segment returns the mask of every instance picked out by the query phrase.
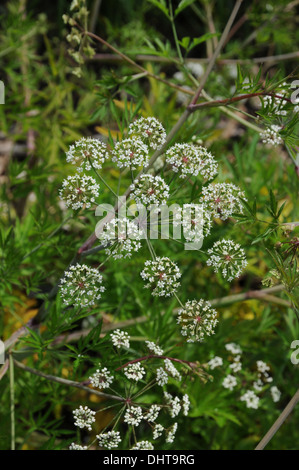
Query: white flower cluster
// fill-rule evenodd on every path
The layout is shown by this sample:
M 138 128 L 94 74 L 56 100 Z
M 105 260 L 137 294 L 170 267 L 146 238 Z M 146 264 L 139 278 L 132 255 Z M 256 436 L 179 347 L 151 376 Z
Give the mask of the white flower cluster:
M 223 277 L 229 281 L 231 281 L 235 278 L 238 278 L 241 274 L 243 270 L 247 265 L 247 261 L 246 259 L 245 252 L 239 244 L 235 243 L 231 240 L 220 240 L 215 242 L 212 248 L 207 251 L 210 257 L 207 261 L 207 266 L 213 266 L 215 272 L 221 271 Z
M 117 431 L 108 431 L 107 433 L 103 433 L 96 436 L 97 437 L 99 446 L 103 448 L 112 449 L 117 448 L 119 444 L 121 441 L 120 433 Z
M 68 176 L 62 183 L 62 187 L 59 191 L 59 195 L 60 199 L 64 201 L 67 207 L 69 207 L 74 210 L 77 210 L 83 208 L 90 208 L 93 203 L 95 203 L 96 199 L 99 195 L 99 190 L 100 186 L 93 177 L 84 175 L 77 175 L 73 176 Z
M 278 386 L 272 386 L 270 389 L 271 394 L 273 401 L 274 402 L 278 402 L 280 400 L 281 394 L 280 390 L 276 387 Z
M 159 438 L 163 434 L 164 428 L 161 424 L 155 424 L 153 431 L 153 440 L 155 440 Z
M 131 449 L 132 450 L 154 450 L 154 447 L 151 442 L 147 441 L 139 441 L 141 442 L 137 442 Z
M 235 373 L 239 372 L 242 368 L 242 364 L 240 360 L 241 355 L 235 355 L 232 363 L 230 363 L 230 369 Z
M 185 143 L 177 143 L 166 151 L 166 161 L 172 168 L 174 172 L 179 172 L 181 178 L 186 178 L 188 175 L 195 176 L 201 175 L 204 179 L 209 180 L 213 178 L 218 173 L 218 166 L 213 156 L 206 148 L 199 146 L 199 147 Z
M 240 346 L 238 344 L 234 343 L 228 343 L 225 345 L 225 349 L 235 355 L 239 355 L 242 354 L 242 350 Z
M 188 395 L 186 394 L 185 394 L 182 399 L 182 403 L 183 411 L 184 416 L 188 416 L 189 411 L 190 407 L 190 400 Z
M 263 97 L 263 101 L 265 106 L 271 106 L 273 113 L 277 116 L 287 116 L 287 111 L 283 108 L 288 104 L 287 100 L 285 100 L 283 95 L 279 94 L 276 95 L 278 96 L 273 96 L 267 95 Z
M 144 419 L 149 422 L 155 422 L 159 415 L 161 408 L 159 405 L 153 404 L 149 409 L 147 413 L 144 415 Z
M 114 378 L 106 367 L 105 367 L 101 369 L 97 369 L 95 373 L 89 378 L 90 382 L 94 388 L 95 387 L 101 389 L 109 388 Z
M 128 134 L 131 138 L 134 137 L 140 139 L 152 149 L 157 150 L 162 147 L 166 140 L 166 133 L 164 128 L 160 122 L 156 118 L 152 117 L 144 118 L 142 117 L 131 123 L 128 129 Z
M 215 333 L 214 329 L 217 323 L 218 323 L 216 310 L 212 309 L 210 302 L 201 299 L 197 300 L 187 301 L 184 308 L 180 309 L 178 313 L 177 323 L 181 326 L 181 334 L 188 337 L 187 341 L 192 343 L 198 341 L 200 342 L 204 339 L 205 335 L 209 336 Z
M 88 137 L 90 138 L 82 138 L 78 141 L 71 145 L 66 155 L 66 161 L 78 167 L 78 172 L 86 171 L 90 171 L 93 167 L 96 169 L 101 169 L 104 163 L 107 159 L 109 155 L 107 150 L 107 146 L 102 142 L 100 140 Z
M 102 275 L 95 269 L 85 265 L 75 264 L 77 265 L 70 266 L 69 270 L 64 273 L 64 278 L 61 279 L 60 284 L 60 294 L 65 305 L 73 305 L 81 307 L 93 306 L 100 298 L 105 289 L 102 285 Z
M 153 342 L 149 341 L 145 341 L 146 345 L 150 352 L 156 355 L 163 355 L 164 353 L 163 349 L 161 348 Z
M 168 359 L 168 358 L 164 360 L 165 369 L 170 376 L 175 379 L 179 381 L 182 379 L 181 375 L 175 367 L 170 359 Z
M 126 411 L 124 415 L 124 422 L 133 426 L 139 426 L 139 425 L 143 418 L 142 408 L 139 406 L 130 406 Z
M 75 420 L 74 424 L 80 428 L 87 428 L 90 432 L 92 429 L 91 425 L 95 422 L 95 414 L 97 414 L 86 406 L 79 405 L 81 406 L 78 409 L 74 410 L 73 413 Z
M 202 192 L 203 201 L 206 208 L 215 218 L 219 218 L 225 220 L 230 217 L 234 213 L 243 213 L 243 205 L 239 198 L 246 199 L 243 191 L 232 183 L 210 183 L 207 187 L 203 187 Z
M 272 124 L 268 129 L 261 133 L 262 142 L 269 145 L 276 146 L 283 144 L 283 140 L 279 133 L 282 128 L 280 126 Z
M 214 356 L 208 363 L 210 369 L 212 370 L 223 365 L 223 360 L 222 358 L 218 356 Z
M 169 377 L 167 373 L 164 369 L 165 368 L 159 367 L 156 371 L 156 380 L 158 385 L 162 387 L 168 383 L 168 381 Z
M 272 382 L 273 378 L 269 374 L 270 368 L 264 361 L 260 360 L 256 361 L 257 373 L 255 377 L 253 378 L 251 369 L 250 372 L 250 377 L 248 380 L 248 373 L 242 369 L 241 357 L 242 351 L 241 347 L 237 344 L 232 342 L 225 345 L 226 350 L 234 356 L 229 358 L 229 362 L 228 366 L 235 374 L 242 371 L 240 376 L 239 374 L 239 379 L 232 374 L 228 374 L 222 381 L 222 386 L 227 389 L 232 390 L 239 384 L 238 388 L 243 387 L 243 381 L 244 379 L 246 384 L 249 380 L 251 382 L 251 386 L 248 390 L 243 390 L 243 394 L 241 395 L 240 400 L 246 403 L 247 408 L 258 409 L 260 401 L 259 393 L 264 392 L 264 388 L 267 388 L 267 383 Z M 223 359 L 218 356 L 214 356 L 208 363 L 211 370 L 212 370 L 223 365 L 224 363 Z M 282 394 L 276 386 L 272 386 L 270 390 L 273 402 L 278 402 Z M 225 369 L 227 369 L 227 364 L 225 364 Z
M 152 296 L 163 296 L 168 297 L 174 294 L 180 285 L 179 280 L 181 276 L 179 269 L 176 264 L 166 257 L 158 258 L 153 261 L 149 260 L 145 262 L 145 266 L 143 270 L 140 274 L 143 280 L 147 282 L 144 288 L 148 288 L 152 289 Z
M 177 422 L 176 424 L 175 422 L 167 431 L 166 443 L 172 443 L 174 440 L 175 436 L 178 426 Z
M 168 406 L 168 410 L 172 418 L 177 416 L 180 412 L 182 407 L 181 402 L 181 400 L 176 396 L 174 397 L 169 393 L 165 391 L 164 393 L 164 397 L 166 402 Z
M 224 379 L 222 383 L 223 387 L 228 389 L 232 391 L 235 386 L 237 385 L 237 381 L 236 377 L 230 374 L 228 374 Z
M 211 214 L 204 206 L 200 206 L 196 204 L 184 204 L 183 207 L 177 207 L 174 213 L 173 226 L 175 227 L 179 225 L 183 228 L 183 234 L 186 241 L 191 242 L 198 242 L 202 240 L 205 236 L 209 235 L 212 225 L 212 218 Z
M 264 362 L 260 360 L 259 360 L 256 362 L 258 373 L 259 378 L 264 380 L 265 382 L 270 383 L 274 380 L 273 379 L 270 375 L 268 371 L 270 371 L 270 367 Z
M 136 223 L 127 218 L 124 217 L 120 218 L 115 218 L 105 224 L 100 238 L 102 246 L 107 247 L 105 251 L 107 255 L 111 255 L 115 259 L 128 258 L 132 256 L 132 252 L 137 252 L 141 247 L 141 240 L 143 236 L 143 231 L 139 229 Z
M 246 403 L 247 408 L 249 408 L 258 409 L 259 405 L 259 397 L 251 390 L 249 390 L 245 392 L 240 398 L 241 401 L 245 401 Z
M 130 347 L 130 341 L 129 343 L 130 338 L 129 334 L 125 331 L 124 331 L 117 329 L 112 333 L 110 335 L 111 339 L 114 346 L 119 349 L 122 347 L 129 349 Z
M 112 152 L 112 161 L 116 162 L 117 166 L 122 169 L 125 168 L 130 168 L 131 170 L 135 170 L 140 167 L 146 167 L 148 163 L 148 147 L 139 139 L 125 139 L 121 141 L 116 143 Z
M 88 448 L 87 446 L 83 446 L 79 444 L 73 443 L 71 443 L 69 447 L 69 450 L 87 450 Z
M 130 186 L 131 192 L 131 198 L 135 200 L 137 203 L 142 204 L 146 206 L 153 205 L 165 205 L 169 197 L 169 186 L 165 182 L 160 176 L 154 176 L 150 174 L 144 174 L 140 176 L 139 180 L 134 183 Z
M 131 379 L 137 382 L 141 380 L 146 373 L 145 369 L 141 366 L 140 362 L 136 362 L 138 363 L 133 363 L 124 368 L 124 373 L 128 379 Z

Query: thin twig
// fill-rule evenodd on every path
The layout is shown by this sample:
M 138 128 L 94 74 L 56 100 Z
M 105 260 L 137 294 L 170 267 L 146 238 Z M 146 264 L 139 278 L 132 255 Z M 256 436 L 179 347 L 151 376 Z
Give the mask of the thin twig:
M 111 399 L 119 401 L 124 401 L 124 398 L 118 396 L 105 393 L 92 389 L 83 385 L 78 382 L 69 380 L 61 377 L 46 374 L 36 369 L 29 367 L 18 361 L 13 360 L 14 364 L 19 368 L 26 371 L 30 372 L 30 373 L 41 377 L 47 380 L 53 381 L 68 386 L 78 388 L 107 399 Z
M 209 62 L 205 72 L 200 82 L 199 88 L 191 102 L 191 103 L 195 105 L 203 89 L 212 69 L 213 69 L 216 60 L 221 51 L 224 44 L 226 40 L 235 18 L 241 5 L 243 0 L 237 0 L 224 30 L 218 44 L 210 61 Z
M 294 408 L 299 400 L 299 389 L 298 389 L 295 394 L 282 412 L 278 418 L 260 442 L 255 449 L 256 450 L 263 450 L 265 447 L 273 437 L 282 425 Z

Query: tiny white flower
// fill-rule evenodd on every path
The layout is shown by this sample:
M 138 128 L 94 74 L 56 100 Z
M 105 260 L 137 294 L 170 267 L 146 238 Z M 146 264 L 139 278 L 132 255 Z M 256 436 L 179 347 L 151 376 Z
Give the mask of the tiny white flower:
M 91 268 L 86 265 L 77 264 L 72 266 L 65 272 L 63 277 L 60 282 L 60 294 L 65 305 L 73 305 L 83 307 L 92 306 L 101 298 L 101 294 L 105 291 L 105 287 L 102 284 L 102 276 L 97 269 Z
M 153 431 L 153 438 L 154 440 L 160 438 L 164 430 L 164 427 L 160 424 L 155 424 Z
M 179 413 L 182 407 L 181 404 L 180 400 L 178 397 L 174 397 L 169 393 L 165 391 L 164 393 L 164 397 L 166 402 L 168 405 L 168 409 L 171 417 L 176 417 Z
M 223 277 L 229 281 L 239 277 L 244 269 L 248 265 L 246 258 L 245 251 L 241 248 L 239 244 L 235 243 L 231 240 L 220 240 L 215 242 L 212 248 L 207 250 L 210 256 L 207 262 L 207 266 L 213 266 L 215 272 L 220 271 Z
M 149 422 L 155 422 L 158 416 L 161 409 L 161 408 L 159 405 L 153 404 L 149 409 L 145 415 L 144 414 L 144 419 Z
M 131 194 L 131 198 L 135 200 L 138 204 L 142 204 L 146 206 L 152 205 L 156 206 L 165 205 L 169 197 L 169 186 L 165 182 L 160 176 L 154 176 L 151 174 L 142 174 L 139 179 L 130 186 Z M 159 210 L 159 207 L 156 208 Z
M 90 176 L 82 175 L 76 175 L 74 176 L 70 176 L 63 180 L 62 187 L 59 191 L 59 195 L 60 199 L 64 201 L 66 205 L 74 210 L 78 210 L 82 208 L 90 208 L 96 201 L 99 195 L 99 190 L 100 186 L 97 184 L 95 179 Z
M 219 218 L 225 220 L 230 217 L 234 213 L 243 213 L 243 205 L 239 198 L 246 200 L 244 192 L 238 187 L 231 183 L 212 183 L 206 187 L 203 187 L 202 192 L 202 199 L 200 199 L 200 203 L 203 201 L 205 207 L 215 218 Z
M 212 308 L 210 303 L 201 299 L 197 300 L 187 301 L 183 308 L 179 310 L 177 321 L 181 328 L 181 335 L 188 337 L 187 342 L 202 342 L 205 336 L 209 336 L 215 333 L 214 329 L 217 323 L 218 323 L 216 310 Z
M 87 450 L 88 448 L 87 446 L 83 446 L 75 443 L 71 443 L 69 447 L 69 450 Z
M 217 356 L 214 356 L 208 363 L 208 364 L 211 370 L 216 369 L 214 368 L 219 367 L 223 365 L 223 359 L 221 357 Z
M 126 411 L 124 417 L 124 422 L 125 422 L 134 426 L 138 426 L 142 420 L 143 419 L 142 408 L 139 406 L 130 406 Z
M 141 380 L 146 373 L 145 369 L 141 366 L 140 362 L 138 362 L 136 363 L 130 364 L 126 367 L 124 369 L 124 373 L 128 379 L 131 379 L 137 382 Z
M 108 431 L 108 432 L 97 435 L 98 442 L 100 447 L 109 449 L 113 449 L 118 447 L 118 445 L 121 441 L 120 433 L 117 431 Z
M 259 398 L 253 391 L 249 390 L 244 394 L 240 398 L 241 401 L 245 401 L 246 403 L 247 408 L 250 408 L 257 409 L 259 405 Z
M 140 441 L 136 443 L 135 446 L 132 447 L 131 450 L 154 450 L 154 446 L 148 441 Z
M 118 329 L 117 329 L 112 333 L 110 335 L 111 339 L 114 346 L 119 349 L 122 347 L 127 348 L 127 349 L 130 348 L 130 342 L 129 344 L 130 337 L 129 335 L 126 331 L 122 331 Z
M 175 435 L 179 424 L 175 423 L 166 431 L 167 438 L 166 436 L 166 443 L 172 443 L 174 440 Z
M 278 402 L 280 400 L 281 394 L 280 390 L 276 387 L 278 386 L 272 386 L 270 389 L 271 394 L 272 396 L 273 402 Z
M 164 353 L 163 349 L 161 348 L 153 342 L 149 341 L 145 341 L 146 344 L 150 352 L 156 355 L 163 355 Z
M 107 150 L 107 146 L 102 142 L 100 140 L 88 137 L 89 138 L 83 138 L 71 145 L 66 155 L 66 160 L 72 164 L 77 166 L 79 172 L 86 171 L 90 171 L 93 167 L 96 169 L 101 169 L 104 163 L 107 159 L 109 155 Z
M 279 134 L 279 131 L 283 128 L 277 125 L 271 125 L 270 128 L 266 129 L 265 131 L 261 133 L 262 142 L 269 145 L 276 146 L 280 145 L 284 142 L 282 138 Z
M 237 385 L 237 381 L 235 377 L 229 374 L 224 379 L 222 383 L 223 387 L 228 389 L 232 391 L 235 386 Z
M 144 288 L 152 288 L 152 296 L 163 296 L 168 297 L 174 294 L 180 285 L 179 280 L 181 276 L 179 269 L 176 264 L 166 257 L 158 257 L 153 261 L 150 260 L 145 262 L 145 266 L 143 270 L 140 274 L 143 280 L 147 282 Z
M 89 378 L 92 385 L 97 388 L 102 389 L 109 388 L 114 378 L 106 367 L 105 367 L 101 369 L 97 369 L 95 373 Z
M 121 141 L 116 143 L 113 151 L 112 152 L 112 161 L 116 162 L 117 166 L 122 169 L 123 168 L 130 168 L 131 170 L 135 170 L 140 167 L 146 167 L 148 163 L 148 147 L 139 139 L 125 139 Z
M 166 133 L 164 128 L 160 122 L 156 118 L 152 117 L 145 118 L 141 117 L 130 124 L 128 131 L 128 135 L 131 137 L 140 139 L 152 149 L 157 150 L 162 147 L 166 140 Z
M 75 419 L 75 423 L 74 421 L 75 426 L 77 426 L 81 428 L 85 428 L 86 427 L 90 432 L 92 429 L 91 425 L 95 422 L 95 414 L 97 414 L 86 406 L 79 405 L 81 406 L 77 409 L 73 411 L 73 415 Z
M 237 355 L 242 354 L 242 350 L 240 346 L 238 344 L 234 343 L 227 343 L 225 346 L 226 350 L 230 352 L 235 355 Z

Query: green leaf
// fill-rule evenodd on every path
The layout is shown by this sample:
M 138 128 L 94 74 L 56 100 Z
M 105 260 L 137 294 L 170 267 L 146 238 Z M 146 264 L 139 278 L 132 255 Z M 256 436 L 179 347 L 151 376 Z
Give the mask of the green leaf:
M 175 17 L 180 13 L 186 8 L 195 2 L 195 0 L 181 0 L 181 1 L 175 11 L 174 14 Z
M 168 8 L 167 8 L 165 0 L 149 0 L 150 4 L 151 3 L 162 11 L 169 20 L 170 18 L 170 16 Z

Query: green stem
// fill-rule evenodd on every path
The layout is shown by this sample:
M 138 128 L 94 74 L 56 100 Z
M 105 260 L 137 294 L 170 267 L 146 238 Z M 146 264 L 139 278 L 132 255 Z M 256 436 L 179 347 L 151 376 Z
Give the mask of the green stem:
M 15 407 L 14 386 L 14 363 L 12 355 L 10 351 L 9 358 L 9 366 L 10 388 L 10 405 L 11 427 L 11 450 L 15 450 Z
M 174 20 L 173 11 L 172 1 L 170 0 L 169 1 L 169 6 L 170 18 L 172 29 L 173 35 L 175 42 L 175 44 L 179 59 L 180 64 L 184 64 L 184 60 L 182 55 L 179 43 L 177 34 Z
M 63 384 L 64 385 L 81 389 L 104 398 L 110 399 L 123 402 L 124 398 L 118 396 L 105 393 L 95 390 L 80 384 L 80 383 L 63 378 L 47 374 L 40 371 L 27 366 L 22 363 L 15 360 L 11 359 L 16 366 L 21 369 L 30 372 L 30 373 L 41 377 L 47 380 Z

